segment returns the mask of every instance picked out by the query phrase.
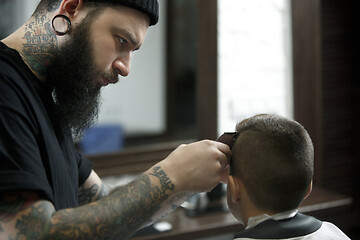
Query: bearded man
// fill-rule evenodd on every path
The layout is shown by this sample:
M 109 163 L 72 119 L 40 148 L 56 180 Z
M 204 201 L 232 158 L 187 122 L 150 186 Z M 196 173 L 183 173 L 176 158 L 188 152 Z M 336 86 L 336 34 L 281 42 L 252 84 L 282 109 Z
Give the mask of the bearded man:
M 27 22 L 12 34 L 0 42 L 0 239 L 127 239 L 138 229 L 150 221 L 161 216 L 173 200 L 192 192 L 209 191 L 220 182 L 226 170 L 231 152 L 227 145 L 217 142 L 207 140 L 179 146 L 174 152 L 127 185 L 115 189 L 110 193 L 92 168 L 92 164 L 74 148 L 73 137 L 79 135 L 96 120 L 99 106 L 100 90 L 109 84 L 118 82 L 118 76 L 124 77 L 129 74 L 131 56 L 132 52 L 140 48 L 144 40 L 148 28 L 158 22 L 158 2 L 154 0 L 41 0 L 35 12 Z

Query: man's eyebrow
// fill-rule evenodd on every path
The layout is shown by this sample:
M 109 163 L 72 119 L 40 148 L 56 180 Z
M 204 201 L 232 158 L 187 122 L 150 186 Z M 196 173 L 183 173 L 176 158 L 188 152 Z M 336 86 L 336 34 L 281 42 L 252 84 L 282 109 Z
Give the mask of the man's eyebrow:
M 138 47 L 140 43 L 138 42 L 140 41 L 137 41 L 135 36 L 129 31 L 125 29 L 121 29 L 116 27 L 114 28 L 116 32 L 120 34 L 125 35 L 126 38 L 130 40 L 131 44 L 137 47 L 137 48 L 133 50 L 137 50 L 141 48 L 139 47 Z

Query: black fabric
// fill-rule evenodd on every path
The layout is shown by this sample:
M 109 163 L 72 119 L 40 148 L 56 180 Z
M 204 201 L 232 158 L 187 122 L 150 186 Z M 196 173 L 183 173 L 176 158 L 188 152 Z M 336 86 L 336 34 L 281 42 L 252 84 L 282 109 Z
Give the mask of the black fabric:
M 307 235 L 312 233 L 318 230 L 321 226 L 322 222 L 313 217 L 309 216 L 299 213 L 298 213 L 292 218 L 286 219 L 278 221 L 271 219 L 265 221 L 259 224 L 254 227 L 240 232 L 235 235 L 235 238 L 272 239 L 284 239 L 298 237 Z
M 31 71 L 23 61 L 17 51 L 9 48 L 0 41 L 0 192 L 11 190 L 33 190 L 42 192 L 45 197 L 52 202 L 57 210 L 78 206 L 78 186 L 82 184 L 91 173 L 92 163 L 75 150 L 71 134 L 69 129 L 63 130 L 56 127 L 56 121 L 51 115 L 54 104 L 52 96 L 52 88 L 39 80 Z
M 150 20 L 150 26 L 155 25 L 156 25 L 159 19 L 159 5 L 157 0 L 88 0 L 90 1 L 94 1 L 97 3 L 101 3 L 101 2 L 105 3 L 109 3 L 121 5 L 128 7 L 133 8 L 144 13 L 149 16 Z

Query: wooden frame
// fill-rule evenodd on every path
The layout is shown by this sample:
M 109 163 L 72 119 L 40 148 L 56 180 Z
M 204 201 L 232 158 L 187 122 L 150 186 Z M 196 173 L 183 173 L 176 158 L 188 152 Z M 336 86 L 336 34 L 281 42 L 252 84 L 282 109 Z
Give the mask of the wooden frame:
M 216 139 L 217 135 L 217 112 L 218 112 L 217 82 L 218 69 L 217 54 L 217 0 L 198 0 L 198 32 L 199 30 L 198 39 L 198 69 L 197 73 L 198 77 L 197 93 L 198 101 L 198 108 L 197 115 L 199 130 L 198 135 L 200 139 L 207 138 L 212 139 Z
M 359 2 L 348 0 L 342 1 L 320 0 L 292 0 L 293 60 L 294 101 L 295 119 L 305 126 L 314 142 L 315 152 L 315 170 L 314 181 L 316 186 L 342 194 L 354 200 L 350 210 L 335 214 L 328 212 L 324 218 L 336 224 L 352 239 L 357 239 L 359 235 L 358 227 L 359 223 L 359 199 L 360 201 L 358 172 L 359 166 L 359 122 L 360 116 L 359 111 L 360 107 L 358 102 L 360 89 L 359 78 L 359 38 L 353 34 L 359 27 L 358 14 Z
M 312 138 L 314 146 L 316 150 L 315 163 L 316 172 L 315 177 L 315 183 L 321 183 L 322 135 L 321 118 L 322 120 L 322 108 L 321 98 L 322 94 L 321 83 L 322 74 L 321 57 L 321 0 L 293 0 L 291 5 L 292 17 L 293 61 L 293 78 L 294 100 L 294 118 L 306 128 Z

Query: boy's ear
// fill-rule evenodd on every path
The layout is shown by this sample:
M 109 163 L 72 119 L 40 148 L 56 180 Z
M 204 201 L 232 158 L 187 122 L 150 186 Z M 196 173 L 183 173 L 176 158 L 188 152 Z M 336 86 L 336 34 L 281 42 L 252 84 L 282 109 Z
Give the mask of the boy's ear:
M 240 201 L 240 195 L 241 191 L 239 181 L 240 181 L 239 179 L 235 177 L 230 175 L 228 178 L 228 188 L 230 192 L 232 202 L 237 203 Z
M 59 9 L 59 13 L 57 14 L 62 14 L 67 16 L 71 19 L 73 18 L 76 12 L 83 8 L 83 0 L 63 0 L 61 4 Z
M 309 196 L 312 190 L 313 182 L 312 180 L 309 186 L 306 194 L 304 198 L 305 199 Z

